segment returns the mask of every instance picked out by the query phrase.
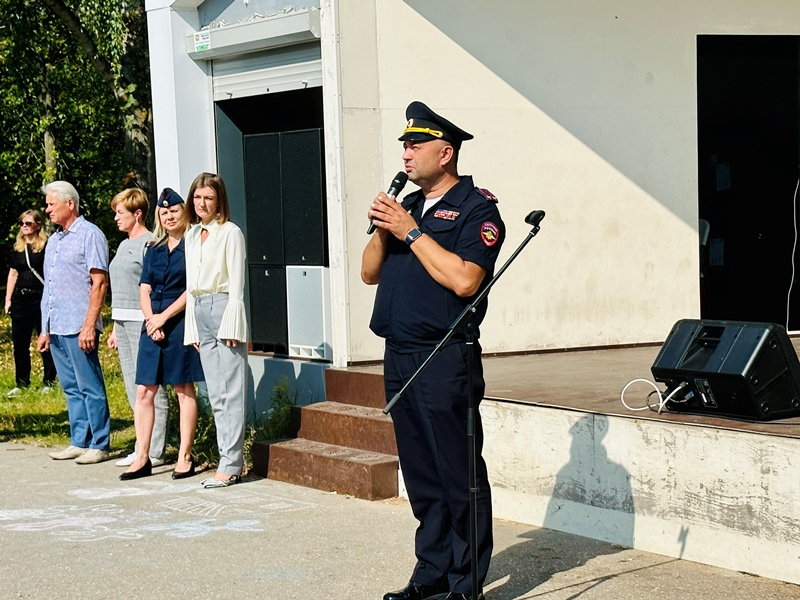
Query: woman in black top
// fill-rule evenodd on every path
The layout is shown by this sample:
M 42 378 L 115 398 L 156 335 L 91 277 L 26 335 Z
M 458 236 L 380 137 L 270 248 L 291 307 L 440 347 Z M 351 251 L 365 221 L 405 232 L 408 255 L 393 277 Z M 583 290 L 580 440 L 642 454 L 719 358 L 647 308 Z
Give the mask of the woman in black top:
M 31 337 L 34 330 L 39 335 L 41 328 L 41 305 L 44 283 L 43 275 L 44 251 L 48 236 L 43 227 L 43 218 L 41 212 L 29 209 L 21 214 L 19 220 L 20 229 L 18 233 L 9 265 L 9 273 L 7 283 L 4 309 L 11 316 L 16 376 L 16 386 L 6 396 L 12 397 L 20 393 L 21 389 L 29 386 L 31 370 L 30 349 Z M 46 389 L 56 381 L 56 370 L 49 351 L 41 352 L 44 367 L 43 382 Z

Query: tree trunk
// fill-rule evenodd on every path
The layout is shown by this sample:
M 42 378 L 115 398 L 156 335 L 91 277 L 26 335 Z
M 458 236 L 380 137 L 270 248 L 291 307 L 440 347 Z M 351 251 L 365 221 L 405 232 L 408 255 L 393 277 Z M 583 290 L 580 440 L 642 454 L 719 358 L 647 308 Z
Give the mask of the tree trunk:
M 43 185 L 46 185 L 56 179 L 57 173 L 57 154 L 55 138 L 51 125 L 53 118 L 53 108 L 52 97 L 49 90 L 48 67 L 44 65 L 44 83 L 42 91 L 41 100 L 44 110 L 43 120 L 45 125 L 44 129 L 43 138 L 45 162 L 45 170 L 43 176 Z

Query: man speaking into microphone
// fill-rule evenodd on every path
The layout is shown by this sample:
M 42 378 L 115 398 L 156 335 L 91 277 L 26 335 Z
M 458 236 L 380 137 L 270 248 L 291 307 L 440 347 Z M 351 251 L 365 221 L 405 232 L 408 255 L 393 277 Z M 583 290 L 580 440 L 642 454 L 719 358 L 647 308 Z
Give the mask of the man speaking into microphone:
M 406 109 L 407 126 L 398 140 L 403 142 L 403 160 L 408 179 L 421 188 L 399 201 L 381 192 L 373 199 L 368 215 L 376 229 L 362 255 L 361 277 L 366 284 L 378 284 L 370 329 L 385 340 L 384 376 L 387 401 L 395 395 L 419 368 L 456 319 L 490 279 L 506 232 L 493 194 L 475 186 L 471 177 L 458 175 L 457 162 L 462 142 L 474 137 L 415 100 Z M 414 542 L 417 563 L 405 588 L 385 594 L 383 600 L 472 600 L 471 567 L 475 567 L 480 587 L 485 580 L 492 552 L 491 498 L 485 463 L 481 455 L 483 435 L 479 412 L 475 424 L 477 488 L 477 565 L 470 565 L 469 528 L 469 473 L 467 419 L 469 396 L 466 340 L 463 333 L 455 333 L 391 411 L 404 480 L 414 516 L 419 522 Z M 474 343 L 473 390 L 476 403 L 482 399 L 485 390 L 479 344 Z M 487 302 L 480 303 L 473 319 L 478 326 L 486 313 Z

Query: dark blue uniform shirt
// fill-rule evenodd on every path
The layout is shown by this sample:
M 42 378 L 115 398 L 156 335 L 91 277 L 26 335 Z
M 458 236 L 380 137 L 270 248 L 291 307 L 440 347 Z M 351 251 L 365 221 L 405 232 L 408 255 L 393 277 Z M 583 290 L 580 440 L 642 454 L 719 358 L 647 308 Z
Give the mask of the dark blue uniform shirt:
M 166 321 L 162 329 L 165 337 L 157 342 L 147 335 L 145 322 L 143 323 L 137 360 L 136 383 L 144 385 L 170 384 L 175 385 L 205 380 L 198 353 L 192 346 L 184 346 L 184 321 L 185 313 L 183 310 Z M 167 243 L 151 246 L 145 255 L 140 283 L 151 285 L 150 299 L 153 312 L 157 314 L 163 312 L 186 291 L 185 243 L 182 238 L 178 245 L 170 252 Z
M 151 246 L 145 255 L 142 273 L 140 279 L 140 284 L 147 284 L 151 286 L 150 298 L 153 312 L 157 314 L 162 312 L 186 291 L 186 279 L 184 245 L 185 240 L 181 239 L 178 245 L 170 252 L 167 243 Z
M 431 348 L 443 338 L 454 321 L 474 297 L 462 298 L 438 283 L 430 276 L 407 244 L 393 237 L 389 241 L 388 255 L 382 265 L 370 328 L 377 335 L 386 339 L 387 345 L 397 351 L 408 352 Z M 410 211 L 422 232 L 429 235 L 441 246 L 464 260 L 481 266 L 487 273 L 477 294 L 492 277 L 496 260 L 505 237 L 505 228 L 496 205 L 496 199 L 489 193 L 475 187 L 470 176 L 463 176 L 423 217 L 422 213 L 425 199 L 421 190 L 407 196 L 402 201 L 403 207 Z M 476 311 L 475 322 L 480 325 L 488 305 L 485 299 Z M 464 339 L 456 335 L 453 340 Z

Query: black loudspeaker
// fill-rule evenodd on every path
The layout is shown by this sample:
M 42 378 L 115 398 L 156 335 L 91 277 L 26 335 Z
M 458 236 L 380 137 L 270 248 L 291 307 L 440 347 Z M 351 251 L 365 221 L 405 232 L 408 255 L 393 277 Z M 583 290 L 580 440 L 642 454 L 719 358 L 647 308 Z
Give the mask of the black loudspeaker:
M 787 418 L 800 415 L 800 362 L 784 328 L 779 324 L 686 319 L 676 323 L 662 347 L 651 368 L 654 380 L 666 384 L 668 394 L 685 384 L 667 404 L 667 408 L 674 411 L 759 420 Z
M 250 305 L 251 313 L 251 338 L 254 350 L 288 354 L 288 323 L 287 316 L 286 271 L 284 267 L 280 267 L 264 265 L 250 265 L 249 272 Z
M 321 129 L 244 136 L 245 185 L 247 201 L 247 230 L 248 257 L 251 262 L 277 265 L 328 266 L 324 161 Z
M 286 265 L 313 266 L 328 266 L 326 226 L 326 213 L 324 179 L 324 165 L 321 130 L 312 130 L 281 133 L 281 159 L 284 230 L 284 241 L 285 261 Z
M 284 219 L 281 186 L 280 133 L 244 136 L 244 157 L 247 218 L 247 253 L 249 262 L 274 265 L 284 265 Z

